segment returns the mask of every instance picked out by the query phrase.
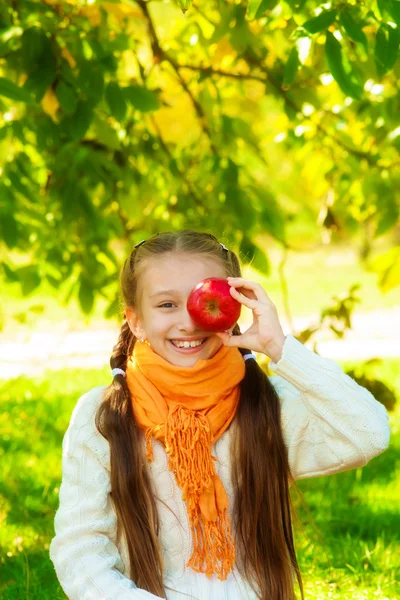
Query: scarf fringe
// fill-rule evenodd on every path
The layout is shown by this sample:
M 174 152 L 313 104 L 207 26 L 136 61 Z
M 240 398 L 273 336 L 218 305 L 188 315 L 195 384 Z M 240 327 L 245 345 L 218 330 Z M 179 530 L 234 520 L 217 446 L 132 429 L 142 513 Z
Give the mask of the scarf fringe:
M 220 580 L 225 580 L 235 564 L 235 547 L 231 533 L 228 500 L 216 472 L 211 453 L 211 429 L 207 417 L 201 413 L 178 404 L 168 415 L 165 430 L 165 448 L 169 458 L 168 463 L 169 470 L 173 471 L 178 485 L 183 491 L 182 499 L 186 501 L 189 521 L 192 530 L 193 552 L 187 566 L 198 572 L 205 573 L 209 578 L 214 572 Z M 146 429 L 146 457 L 151 462 L 154 458 L 151 440 L 155 428 L 151 427 Z M 215 493 L 217 487 L 219 494 Z
M 201 573 L 205 573 L 209 579 L 215 573 L 220 580 L 225 580 L 233 568 L 235 561 L 235 546 L 230 532 L 229 513 L 228 508 L 225 508 L 221 515 L 218 523 L 202 521 L 203 531 L 200 523 L 192 529 L 192 533 L 194 546 L 194 550 L 191 557 L 186 566 L 191 568 L 195 571 Z

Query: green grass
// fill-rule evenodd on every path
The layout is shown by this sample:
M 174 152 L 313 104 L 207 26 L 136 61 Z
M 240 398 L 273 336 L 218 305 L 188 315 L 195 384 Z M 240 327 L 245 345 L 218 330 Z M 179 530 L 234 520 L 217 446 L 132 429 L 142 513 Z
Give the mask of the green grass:
M 58 582 L 47 551 L 53 534 L 53 518 L 58 505 L 58 492 L 61 474 L 61 440 L 68 424 L 72 409 L 80 395 L 95 385 L 103 385 L 110 381 L 109 368 L 97 370 L 67 370 L 49 373 L 38 379 L 20 378 L 0 383 L 0 595 L 3 600 L 60 600 L 65 598 Z M 328 477 L 301 481 L 299 485 L 317 528 L 316 532 L 307 514 L 297 501 L 302 527 L 296 527 L 297 553 L 305 584 L 307 599 L 335 598 L 361 600 L 394 600 L 399 598 L 400 580 L 400 522 L 399 513 L 400 483 L 400 405 L 396 413 L 391 414 L 392 436 L 390 448 L 363 468 Z M 388 360 L 379 366 L 378 376 L 400 391 L 400 375 L 397 361 Z

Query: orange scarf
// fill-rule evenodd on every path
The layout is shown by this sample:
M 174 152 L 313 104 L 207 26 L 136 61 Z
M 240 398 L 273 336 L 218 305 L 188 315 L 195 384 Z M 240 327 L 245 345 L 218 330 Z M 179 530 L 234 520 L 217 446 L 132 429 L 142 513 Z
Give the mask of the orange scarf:
M 173 365 L 153 351 L 149 345 L 137 341 L 126 365 L 126 379 L 132 400 L 133 411 L 138 424 L 145 431 L 147 459 L 151 462 L 154 458 L 151 440 L 152 435 L 163 444 L 169 457 L 168 466 L 174 473 L 178 485 L 183 491 L 182 497 L 186 502 L 194 549 L 187 566 L 210 577 L 214 572 L 221 581 L 226 579 L 235 562 L 235 548 L 230 526 L 229 501 L 222 483 L 216 472 L 210 448 L 229 426 L 235 415 L 239 400 L 239 384 L 245 374 L 244 360 L 238 349 L 222 346 L 211 359 L 199 359 L 193 367 L 182 367 Z

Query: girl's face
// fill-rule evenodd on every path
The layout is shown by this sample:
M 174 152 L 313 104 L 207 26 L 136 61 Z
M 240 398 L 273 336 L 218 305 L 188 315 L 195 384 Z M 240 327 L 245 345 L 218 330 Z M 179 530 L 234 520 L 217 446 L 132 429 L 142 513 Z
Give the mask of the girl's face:
M 193 322 L 187 310 L 186 305 L 190 292 L 201 280 L 211 277 L 226 278 L 225 270 L 218 262 L 208 257 L 171 252 L 155 258 L 148 262 L 139 278 L 138 284 L 136 309 L 126 307 L 126 316 L 130 327 L 136 338 L 145 338 L 156 353 L 175 366 L 190 367 L 194 366 L 198 360 L 212 358 L 222 345 L 222 341 L 214 333 L 204 331 Z M 190 351 L 178 348 L 173 342 L 192 339 L 206 340 L 201 346 Z

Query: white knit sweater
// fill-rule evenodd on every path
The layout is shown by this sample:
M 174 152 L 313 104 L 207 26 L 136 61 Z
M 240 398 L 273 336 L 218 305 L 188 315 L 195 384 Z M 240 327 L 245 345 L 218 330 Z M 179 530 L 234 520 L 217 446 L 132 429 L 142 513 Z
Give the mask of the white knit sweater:
M 63 442 L 62 466 L 63 474 L 60 490 L 60 505 L 55 517 L 55 535 L 50 546 L 50 556 L 62 587 L 70 600 L 156 600 L 157 596 L 136 587 L 129 577 L 129 564 L 126 544 L 116 538 L 116 516 L 110 497 L 110 456 L 108 443 L 95 428 L 94 417 L 106 385 L 91 389 L 78 400 Z M 269 378 L 281 398 L 283 434 L 288 448 L 290 466 L 295 479 L 317 477 L 363 466 L 386 449 L 389 443 L 390 431 L 387 411 L 369 392 L 344 373 L 334 361 L 319 356 L 288 334 L 280 361 L 269 365 L 275 374 Z M 192 553 L 190 529 L 185 505 L 173 474 L 167 468 L 167 456 L 161 443 L 153 439 L 154 461 L 148 465 L 156 492 L 161 525 L 159 537 L 163 551 L 165 574 L 164 584 L 177 591 L 166 590 L 167 600 L 256 600 L 256 596 L 236 570 L 222 583 L 214 574 L 210 579 L 185 567 Z M 234 495 L 230 476 L 229 444 L 235 422 L 212 447 L 217 472 L 228 494 L 231 507 Z

